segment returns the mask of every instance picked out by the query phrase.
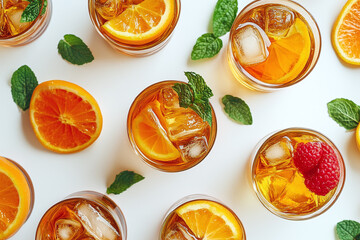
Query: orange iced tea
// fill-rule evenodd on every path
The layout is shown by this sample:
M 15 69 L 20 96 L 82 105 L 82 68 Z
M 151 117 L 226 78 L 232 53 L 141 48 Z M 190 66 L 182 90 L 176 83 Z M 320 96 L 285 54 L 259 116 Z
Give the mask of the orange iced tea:
M 103 38 L 113 47 L 117 50 L 128 55 L 139 56 L 144 56 L 152 54 L 158 51 L 164 47 L 170 38 L 179 18 L 180 10 L 180 0 L 88 0 L 90 17 L 96 29 Z
M 284 218 L 294 220 L 306 219 L 319 215 L 328 209 L 335 201 L 338 197 L 343 187 L 345 176 L 345 169 L 343 160 L 341 154 L 333 143 L 321 134 L 312 130 L 292 128 L 280 131 L 272 135 L 260 143 L 253 158 L 252 173 L 253 185 L 257 195 L 264 206 L 269 209 L 272 213 Z
M 104 195 L 95 192 L 85 191 L 73 194 L 64 200 L 54 205 L 45 213 L 40 222 L 36 234 L 36 240 L 73 240 L 77 239 L 82 240 L 126 240 L 126 227 L 124 218 L 120 210 L 113 201 Z
M 25 170 L 17 163 L 9 159 L 0 156 L 0 239 L 4 240 L 9 238 L 16 233 L 25 222 L 31 214 L 34 202 L 34 189 L 30 178 Z
M 223 239 L 244 240 L 246 239 L 244 228 L 240 220 L 232 210 L 218 201 L 211 197 L 203 195 L 190 195 L 180 200 L 172 207 L 170 209 L 164 219 L 160 233 L 160 240 L 177 240 L 181 239 L 192 240 L 204 239 L 211 240 Z
M 320 52 L 320 46 L 321 42 L 319 30 L 314 20 L 306 10 L 296 3 L 288 0 L 259 0 L 250 4 L 242 10 L 235 20 L 230 33 L 230 37 L 228 49 L 228 59 L 230 67 L 235 77 L 246 86 L 252 89 L 266 91 L 270 91 L 279 88 L 289 86 L 303 79 L 312 69 L 316 63 Z
M 22 16 L 25 10 L 29 5 L 33 1 L 19 0 L 0 0 L 0 45 L 7 46 L 14 46 L 23 45 L 28 43 L 34 40 L 38 37 L 44 32 L 47 27 L 51 17 L 51 0 L 40 0 L 41 5 L 39 10 L 40 12 L 38 16 L 32 21 L 22 21 Z
M 181 171 L 192 167 L 199 163 L 210 152 L 215 140 L 217 127 L 215 114 L 212 108 L 212 125 L 202 119 L 196 112 L 189 108 L 180 107 L 178 95 L 172 87 L 180 81 L 163 81 L 150 86 L 138 95 L 134 101 L 129 111 L 127 123 L 129 139 L 134 149 L 143 159 L 148 164 L 160 170 L 171 172 Z

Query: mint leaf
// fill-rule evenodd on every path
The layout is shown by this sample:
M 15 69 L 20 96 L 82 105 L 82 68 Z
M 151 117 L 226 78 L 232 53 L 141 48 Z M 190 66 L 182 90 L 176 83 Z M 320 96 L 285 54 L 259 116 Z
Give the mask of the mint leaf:
M 123 171 L 117 175 L 114 181 L 107 189 L 107 194 L 113 193 L 114 194 L 119 194 L 123 192 L 129 188 L 129 187 L 138 182 L 144 179 L 144 177 L 132 171 Z
M 254 122 L 253 121 L 249 106 L 241 99 L 240 98 L 229 95 L 225 95 L 222 99 L 222 103 L 224 104 L 224 111 L 228 114 L 230 118 L 245 125 L 250 125 Z
M 338 98 L 333 100 L 327 104 L 328 109 L 328 113 L 331 118 L 341 126 L 348 130 L 350 130 L 356 128 L 359 123 L 360 119 L 360 110 L 359 106 L 354 103 L 353 101 L 346 99 L 342 98 Z
M 336 230 L 337 236 L 338 236 L 340 240 L 357 240 L 359 239 L 360 231 L 360 223 L 350 220 L 344 220 L 338 223 L 337 222 Z
M 45 14 L 48 3 L 47 0 L 44 0 L 43 9 L 42 7 L 41 15 L 44 15 Z
M 87 46 L 80 38 L 76 36 L 71 34 L 68 34 L 64 36 L 64 40 L 60 40 L 58 44 L 58 51 L 64 60 L 66 60 L 73 64 L 80 65 L 84 65 L 82 64 L 88 63 L 94 60 L 94 58 L 90 50 Z
M 27 6 L 23 12 L 21 16 L 20 22 L 31 22 L 35 20 L 38 16 L 40 12 L 41 4 L 41 0 L 32 0 L 28 1 L 30 2 Z
M 218 38 L 212 33 L 206 33 L 204 34 L 198 38 L 193 48 L 191 55 L 191 59 L 193 60 L 197 60 L 205 58 L 210 58 L 218 54 L 221 49 L 223 45 L 222 40 Z
M 11 80 L 11 91 L 13 99 L 14 102 L 24 111 L 28 109 L 30 104 L 31 97 L 34 90 L 38 84 L 37 78 L 33 72 L 27 65 L 23 65 L 13 73 Z
M 177 93 L 179 97 L 179 106 L 186 108 L 190 108 L 196 112 L 203 120 L 208 122 L 211 127 L 212 123 L 212 109 L 209 100 L 210 97 L 213 96 L 212 90 L 207 86 L 204 80 L 200 75 L 193 72 L 185 72 L 185 74 L 188 79 L 188 84 L 182 83 L 177 83 L 172 87 Z
M 216 5 L 215 8 L 213 16 L 213 30 L 215 37 L 219 37 L 224 35 L 228 32 L 229 32 L 236 17 L 238 9 L 238 4 L 237 0 L 218 0 Z

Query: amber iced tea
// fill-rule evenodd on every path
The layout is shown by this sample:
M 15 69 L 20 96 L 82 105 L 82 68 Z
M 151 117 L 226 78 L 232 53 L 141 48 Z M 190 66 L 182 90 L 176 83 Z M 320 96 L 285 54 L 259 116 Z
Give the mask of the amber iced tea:
M 287 219 L 296 220 L 311 218 L 320 214 L 327 210 L 335 201 L 341 192 L 344 183 L 345 175 L 345 169 L 342 156 L 333 143 L 321 134 L 312 130 L 292 128 L 280 131 L 272 135 L 260 143 L 253 158 L 252 171 L 252 175 L 253 185 L 257 195 L 263 205 L 276 215 Z M 325 195 L 320 195 L 310 190 L 307 180 L 309 173 L 302 173 L 296 164 L 295 157 L 297 151 L 306 144 L 308 145 L 325 144 L 331 148 L 336 158 L 339 168 L 339 179 L 337 185 Z
M 162 171 L 175 172 L 185 170 L 194 166 L 204 159 L 211 149 L 215 140 L 217 127 L 215 114 L 212 108 L 212 125 L 205 121 L 190 108 L 183 108 L 179 106 L 179 99 L 177 93 L 171 87 L 179 81 L 164 81 L 152 85 L 139 94 L 134 101 L 129 111 L 127 123 L 128 129 L 128 135 L 135 152 L 139 154 L 146 163 Z
M 230 67 L 235 77 L 243 84 L 251 89 L 269 91 L 284 87 L 289 86 L 303 79 L 312 69 L 316 63 L 320 52 L 320 44 L 321 40 L 318 28 L 314 20 L 308 12 L 295 2 L 284 0 L 259 0 L 250 4 L 242 10 L 236 19 L 231 29 L 228 50 L 228 59 Z
M 36 235 L 36 240 L 120 240 L 126 240 L 126 227 L 125 220 L 120 210 L 112 200 L 101 194 L 94 192 L 80 192 L 71 195 L 67 198 L 51 207 L 43 216 L 39 224 Z

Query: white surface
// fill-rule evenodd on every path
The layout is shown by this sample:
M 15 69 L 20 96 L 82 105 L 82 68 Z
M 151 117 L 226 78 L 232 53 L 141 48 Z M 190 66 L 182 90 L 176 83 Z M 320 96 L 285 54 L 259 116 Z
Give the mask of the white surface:
M 158 239 L 160 224 L 166 211 L 175 201 L 189 194 L 202 193 L 216 197 L 232 208 L 243 222 L 248 239 L 267 239 L 272 240 L 335 239 L 334 228 L 337 222 L 346 219 L 360 220 L 360 194 L 358 186 L 360 179 L 360 153 L 356 148 L 354 132 L 347 132 L 328 117 L 326 104 L 334 98 L 346 97 L 360 104 L 360 83 L 359 79 L 360 69 L 344 66 L 338 59 L 331 45 L 330 34 L 332 25 L 345 1 L 309 0 L 297 1 L 313 14 L 320 28 L 322 36 L 322 51 L 316 67 L 304 81 L 290 88 L 272 93 L 261 93 L 248 90 L 237 82 L 231 74 L 226 61 L 225 48 L 213 59 L 195 62 L 188 58 L 197 37 L 208 31 L 210 21 L 216 0 L 182 0 L 181 16 L 171 41 L 163 50 L 154 55 L 144 58 L 129 57 L 116 52 L 98 35 L 91 23 L 88 13 L 86 0 L 54 0 L 52 20 L 44 35 L 27 46 L 15 48 L 0 47 L 0 103 L 1 108 L 0 133 L 0 154 L 19 162 L 28 172 L 34 183 L 36 199 L 33 211 L 29 219 L 12 240 L 33 240 L 39 219 L 49 207 L 71 193 L 82 190 L 93 190 L 104 193 L 116 174 L 124 170 L 134 170 L 146 178 L 120 195 L 109 195 L 123 210 L 128 226 L 128 240 L 147 240 Z M 347 169 L 345 186 L 337 202 L 325 213 L 313 219 L 299 222 L 284 220 L 272 214 L 263 207 L 256 197 L 248 179 L 250 154 L 256 144 L 262 137 L 275 130 L 294 126 L 312 128 L 325 134 L 337 145 L 343 155 Z M 194 71 L 202 75 L 213 90 L 214 96 L 211 100 L 217 116 L 218 124 L 217 138 L 213 149 L 204 161 L 188 171 L 170 174 L 158 171 L 145 164 L 131 149 L 126 130 L 126 118 L 129 107 L 136 95 L 150 84 L 167 79 L 185 80 L 184 71 Z M 13 72 L 23 64 L 30 65 L 40 82 L 53 79 L 60 79 L 74 82 L 89 91 L 99 103 L 104 119 L 103 130 L 98 140 L 87 149 L 78 153 L 65 155 L 57 154 L 44 149 L 35 137 L 30 125 L 28 112 L 23 112 L 13 103 L 10 90 L 10 79 Z M 92 51 L 96 60 L 83 66 L 75 66 L 64 61 L 57 53 L 57 44 L 64 34 L 72 33 L 82 38 Z M 226 93 L 245 99 L 251 109 L 254 120 L 253 126 L 244 126 L 231 121 L 224 113 L 220 100 Z M 250 0 L 242 0 L 238 2 L 241 10 Z M 227 44 L 228 34 L 221 39 Z

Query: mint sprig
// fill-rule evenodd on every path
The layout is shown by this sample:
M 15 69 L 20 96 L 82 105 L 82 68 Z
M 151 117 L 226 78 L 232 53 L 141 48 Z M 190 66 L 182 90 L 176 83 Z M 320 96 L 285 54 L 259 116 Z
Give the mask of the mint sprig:
M 28 109 L 30 104 L 31 97 L 34 90 L 38 84 L 37 78 L 33 72 L 27 65 L 23 65 L 14 72 L 11 79 L 11 90 L 13 101 L 24 111 Z
M 244 101 L 240 98 L 229 95 L 225 95 L 222 99 L 222 103 L 224 104 L 224 111 L 228 114 L 230 118 L 245 125 L 250 125 L 254 122 L 253 121 L 250 109 L 246 102 Z
M 216 5 L 213 16 L 213 31 L 215 36 L 218 37 L 222 36 L 229 32 L 236 17 L 238 9 L 238 4 L 237 0 L 219 0 Z
M 360 119 L 360 107 L 352 101 L 344 98 L 338 98 L 333 100 L 327 104 L 328 112 L 329 116 L 336 122 L 341 126 L 348 130 L 354 129 L 358 126 Z
M 211 127 L 212 123 L 212 111 L 210 103 L 209 98 L 213 96 L 212 90 L 207 86 L 205 81 L 202 76 L 193 72 L 185 72 L 185 74 L 188 79 L 188 84 L 182 83 L 178 83 L 174 84 L 173 88 L 177 93 L 179 97 L 179 106 L 186 108 L 190 108 L 196 112 L 203 120 L 208 122 Z
M 30 3 L 27 6 L 24 10 L 21 16 L 20 22 L 31 22 L 35 20 L 39 15 L 42 4 L 42 1 L 40 0 L 29 0 Z M 45 13 L 47 5 L 47 0 L 44 0 L 43 7 L 41 13 L 42 16 Z
M 111 194 L 111 193 L 115 194 L 119 194 L 123 192 L 133 185 L 134 184 L 144 179 L 144 177 L 132 171 L 123 171 L 117 175 L 114 181 L 107 189 L 107 194 Z
M 92 53 L 86 44 L 78 37 L 72 34 L 68 34 L 64 35 L 64 40 L 60 40 L 58 44 L 58 51 L 64 60 L 66 60 L 73 64 L 80 65 L 91 62 L 94 60 Z
M 192 50 L 191 55 L 191 60 L 196 60 L 213 57 L 218 54 L 222 47 L 223 46 L 222 41 L 219 37 L 224 35 L 229 32 L 234 21 L 238 10 L 238 4 L 237 0 L 218 0 L 214 10 L 213 18 L 212 19 L 213 33 L 208 33 L 204 34 L 198 38 Z
M 344 220 L 336 224 L 336 233 L 340 240 L 359 240 L 360 238 L 360 223 L 357 222 L 352 220 Z

